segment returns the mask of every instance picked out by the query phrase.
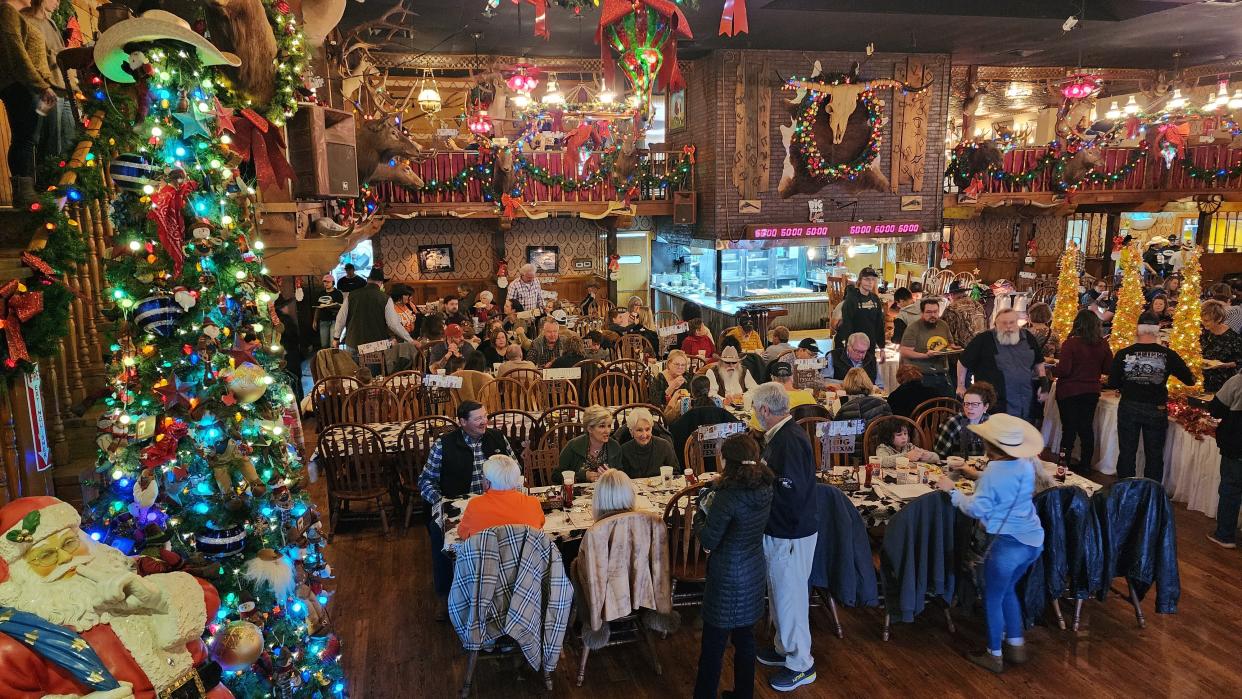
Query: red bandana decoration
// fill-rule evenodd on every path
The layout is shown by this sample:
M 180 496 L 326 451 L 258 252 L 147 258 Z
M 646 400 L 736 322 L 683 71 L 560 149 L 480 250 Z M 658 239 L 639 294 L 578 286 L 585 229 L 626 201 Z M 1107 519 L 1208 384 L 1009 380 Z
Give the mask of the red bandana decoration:
M 514 218 L 517 212 L 518 207 L 522 205 L 522 198 L 519 196 L 512 196 L 508 194 L 504 194 L 501 198 L 501 203 L 504 210 L 503 216 L 510 219 Z
M 172 260 L 174 277 L 180 276 L 185 262 L 184 244 L 185 240 L 185 221 L 182 213 L 187 202 L 187 195 L 197 188 L 197 181 L 186 179 L 174 184 L 166 184 L 151 195 L 152 209 L 148 217 L 156 222 L 160 241 Z
M 748 26 L 746 0 L 725 0 L 719 30 L 719 35 L 734 36 L 741 33 L 748 33 Z

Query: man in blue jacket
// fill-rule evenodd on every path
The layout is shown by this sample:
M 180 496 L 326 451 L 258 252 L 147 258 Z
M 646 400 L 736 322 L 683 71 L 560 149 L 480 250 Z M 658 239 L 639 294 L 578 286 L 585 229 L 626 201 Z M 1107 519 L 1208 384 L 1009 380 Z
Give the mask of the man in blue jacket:
M 806 432 L 790 419 L 788 394 L 779 383 L 768 382 L 752 390 L 752 406 L 758 421 L 765 431 L 763 458 L 776 475 L 773 500 L 763 542 L 766 563 L 770 613 L 776 628 L 773 648 L 760 651 L 756 657 L 762 664 L 782 668 L 768 682 L 777 691 L 789 691 L 816 680 L 809 625 L 809 584 L 819 527 L 815 494 L 816 470 L 812 446 Z

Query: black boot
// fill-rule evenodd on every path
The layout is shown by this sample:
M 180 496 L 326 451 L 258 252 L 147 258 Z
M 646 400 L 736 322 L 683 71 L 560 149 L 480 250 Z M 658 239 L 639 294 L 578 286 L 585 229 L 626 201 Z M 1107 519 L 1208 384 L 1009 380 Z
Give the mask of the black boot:
M 13 208 L 20 209 L 26 209 L 35 201 L 37 197 L 34 185 L 34 179 L 31 177 L 11 177 L 12 188 Z

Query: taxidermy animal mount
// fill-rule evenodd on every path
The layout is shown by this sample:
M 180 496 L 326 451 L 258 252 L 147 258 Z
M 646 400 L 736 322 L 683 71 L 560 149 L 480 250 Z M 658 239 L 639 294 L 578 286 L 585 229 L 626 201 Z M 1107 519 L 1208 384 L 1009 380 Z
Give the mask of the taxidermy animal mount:
M 241 60 L 241 66 L 231 70 L 235 91 L 250 103 L 250 107 L 261 109 L 269 105 L 275 94 L 275 62 L 277 45 L 274 33 L 261 0 L 206 0 L 207 24 L 213 43 L 222 50 L 235 53 Z

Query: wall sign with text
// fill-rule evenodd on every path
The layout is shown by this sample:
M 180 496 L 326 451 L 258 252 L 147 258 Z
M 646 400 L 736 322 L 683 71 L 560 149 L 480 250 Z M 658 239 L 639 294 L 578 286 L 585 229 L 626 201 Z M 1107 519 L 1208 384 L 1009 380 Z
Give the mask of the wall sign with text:
M 795 239 L 827 237 L 837 238 L 858 237 L 910 236 L 922 234 L 922 224 L 915 221 L 886 221 L 860 222 L 843 221 L 839 222 L 782 224 L 762 224 L 746 225 L 745 230 L 747 240 Z

